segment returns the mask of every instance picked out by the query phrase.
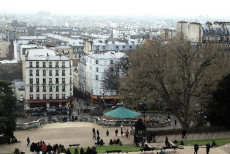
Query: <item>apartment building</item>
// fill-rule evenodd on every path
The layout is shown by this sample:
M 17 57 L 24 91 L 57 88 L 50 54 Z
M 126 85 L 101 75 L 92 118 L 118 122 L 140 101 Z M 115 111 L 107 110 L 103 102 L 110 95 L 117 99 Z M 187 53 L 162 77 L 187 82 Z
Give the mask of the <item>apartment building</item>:
M 25 80 L 24 78 L 25 86 L 25 109 L 28 110 L 32 108 L 43 107 L 48 107 L 46 108 L 54 107 L 67 106 L 71 104 L 73 100 L 73 78 L 72 61 L 69 57 L 59 54 L 58 56 L 53 50 L 45 49 L 27 49 L 25 57 L 25 64 L 23 68 L 25 69 Z

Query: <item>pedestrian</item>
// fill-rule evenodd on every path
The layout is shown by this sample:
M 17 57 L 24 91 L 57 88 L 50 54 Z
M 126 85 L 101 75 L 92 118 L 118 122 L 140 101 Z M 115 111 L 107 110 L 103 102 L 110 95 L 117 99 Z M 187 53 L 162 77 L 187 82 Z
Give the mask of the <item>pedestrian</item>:
M 127 129 L 125 133 L 127 138 L 128 138 L 129 134 L 129 130 Z
M 123 129 L 121 127 L 121 137 L 123 134 Z
M 95 133 L 95 128 L 94 129 L 93 127 L 92 132 Z
M 80 150 L 80 154 L 84 154 L 84 150 L 81 146 Z
M 115 131 L 115 135 L 117 136 L 118 132 L 117 128 Z
M 97 136 L 97 142 L 98 144 L 100 140 L 100 136 Z
M 30 145 L 30 140 L 28 136 L 27 141 L 27 146 Z
M 99 136 L 99 130 L 97 130 L 97 136 Z
M 168 137 L 166 135 L 165 140 L 165 146 L 168 147 Z
M 97 140 L 96 139 L 96 133 L 93 133 L 93 139 Z
M 170 120 L 170 115 L 168 113 L 168 120 Z
M 186 130 L 182 130 L 182 139 L 186 138 Z
M 207 143 L 206 146 L 206 153 L 209 154 L 210 148 L 211 147 L 209 143 Z
M 107 129 L 106 134 L 107 138 L 109 135 L 109 131 Z
M 198 152 L 199 146 L 200 145 L 196 144 L 194 146 L 194 154 L 197 154 Z
M 177 120 L 174 121 L 176 127 L 177 124 Z

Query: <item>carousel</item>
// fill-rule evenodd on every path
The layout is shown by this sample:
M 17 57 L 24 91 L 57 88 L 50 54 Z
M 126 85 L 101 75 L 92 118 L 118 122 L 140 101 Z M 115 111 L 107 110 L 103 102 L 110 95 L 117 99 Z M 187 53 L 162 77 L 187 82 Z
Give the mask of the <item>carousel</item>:
M 124 107 L 120 107 L 111 111 L 109 111 L 104 114 L 104 116 L 97 120 L 97 123 L 101 125 L 108 126 L 120 126 L 122 124 L 127 126 L 131 126 L 139 117 L 140 119 L 140 113 L 130 110 Z

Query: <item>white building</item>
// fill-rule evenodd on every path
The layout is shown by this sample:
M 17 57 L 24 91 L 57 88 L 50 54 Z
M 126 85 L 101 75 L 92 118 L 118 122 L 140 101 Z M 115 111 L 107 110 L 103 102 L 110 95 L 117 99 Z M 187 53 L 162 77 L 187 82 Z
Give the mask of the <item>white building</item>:
M 40 107 L 55 107 L 66 106 L 70 104 L 73 99 L 73 78 L 72 61 L 69 57 L 61 55 L 57 55 L 53 50 L 45 49 L 28 49 L 26 51 L 24 68 L 25 72 L 25 80 L 24 78 L 25 86 L 25 98 L 26 104 L 25 109 L 27 110 L 31 108 Z
M 116 96 L 116 92 L 110 92 L 103 90 L 102 83 L 103 77 L 105 70 L 109 68 L 110 66 L 115 64 L 121 58 L 125 56 L 125 54 L 121 52 L 107 51 L 108 52 L 98 53 L 92 53 L 88 55 L 85 56 L 85 60 L 81 61 L 78 67 L 78 74 L 79 74 L 78 78 L 80 89 L 85 91 L 91 94 L 91 102 L 92 104 L 94 100 L 107 99 L 112 99 L 112 96 Z M 85 68 L 85 73 L 84 70 L 84 69 L 81 68 Z

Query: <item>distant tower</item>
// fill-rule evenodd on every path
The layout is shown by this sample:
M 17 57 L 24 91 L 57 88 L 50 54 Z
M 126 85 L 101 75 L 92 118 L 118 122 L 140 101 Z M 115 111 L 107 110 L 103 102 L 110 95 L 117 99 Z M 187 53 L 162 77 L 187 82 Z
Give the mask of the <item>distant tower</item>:
M 177 38 L 180 40 L 187 40 L 188 34 L 188 22 L 184 21 L 181 21 L 177 22 Z

